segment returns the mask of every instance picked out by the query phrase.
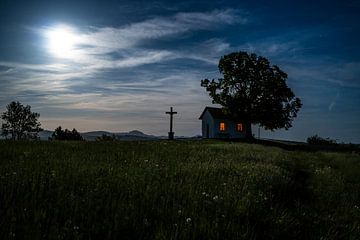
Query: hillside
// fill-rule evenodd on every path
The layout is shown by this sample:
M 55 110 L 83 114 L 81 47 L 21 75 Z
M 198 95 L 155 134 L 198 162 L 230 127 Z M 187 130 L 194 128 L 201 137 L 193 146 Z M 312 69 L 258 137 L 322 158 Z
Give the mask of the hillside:
M 105 131 L 98 131 L 84 132 L 80 133 L 83 138 L 88 141 L 95 141 L 97 137 L 101 137 L 104 134 L 110 136 L 115 135 L 117 139 L 125 141 L 138 140 L 152 140 L 164 138 L 158 136 L 148 135 L 140 131 L 136 130 L 131 130 L 133 131 L 126 132 L 122 132 L 118 133 Z M 53 131 L 45 130 L 38 133 L 41 140 L 48 140 L 52 135 Z

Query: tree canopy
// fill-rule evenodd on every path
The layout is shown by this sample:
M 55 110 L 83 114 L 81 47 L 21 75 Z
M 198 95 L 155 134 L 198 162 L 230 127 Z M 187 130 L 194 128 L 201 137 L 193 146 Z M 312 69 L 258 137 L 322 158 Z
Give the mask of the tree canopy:
M 31 138 L 36 138 L 39 131 L 42 131 L 40 122 L 37 121 L 40 116 L 40 114 L 31 111 L 31 107 L 28 105 L 24 106 L 19 102 L 14 101 L 6 106 L 6 111 L 2 113 L 1 117 L 4 121 L 1 127 L 2 131 L 2 135 L 6 137 L 10 135 L 13 140 L 18 139 L 16 140 Z
M 266 129 L 274 130 L 281 128 L 289 129 L 292 125 L 292 123 L 302 105 L 300 99 L 296 97 L 290 88 L 286 85 L 287 74 L 276 65 L 270 66 L 269 62 L 266 58 L 240 51 L 221 57 L 218 67 L 220 72 L 223 76 L 223 78 L 209 80 L 209 79 L 201 80 L 201 86 L 205 88 L 214 103 L 222 105 L 224 112 L 230 117 L 244 121 L 246 130 L 246 138 L 252 138 L 251 124 L 258 124 Z

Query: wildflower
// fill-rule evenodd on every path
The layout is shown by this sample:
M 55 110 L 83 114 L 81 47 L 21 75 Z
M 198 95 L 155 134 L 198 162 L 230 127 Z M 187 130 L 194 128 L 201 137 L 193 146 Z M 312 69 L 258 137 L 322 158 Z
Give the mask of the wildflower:
M 219 198 L 216 194 L 213 198 L 214 201 L 218 200 L 218 198 Z
M 144 160 L 144 162 L 148 162 L 150 160 L 145 159 L 147 160 Z
M 182 212 L 181 210 L 178 210 L 178 211 L 179 216 Z
M 144 220 L 144 224 L 145 226 L 149 226 L 150 224 L 150 223 L 146 217 Z
M 186 218 L 186 223 L 190 224 L 192 220 L 191 218 Z

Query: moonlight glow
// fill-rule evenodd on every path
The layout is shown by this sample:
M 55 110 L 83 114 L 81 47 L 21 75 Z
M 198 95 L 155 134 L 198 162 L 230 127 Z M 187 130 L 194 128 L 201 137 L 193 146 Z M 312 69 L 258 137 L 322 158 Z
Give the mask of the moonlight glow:
M 58 27 L 50 29 L 46 31 L 46 36 L 48 40 L 48 42 L 47 47 L 49 51 L 57 57 L 64 58 L 68 58 L 74 56 L 75 47 L 78 42 L 78 39 L 76 35 L 73 30 L 69 27 L 65 26 L 58 26 Z

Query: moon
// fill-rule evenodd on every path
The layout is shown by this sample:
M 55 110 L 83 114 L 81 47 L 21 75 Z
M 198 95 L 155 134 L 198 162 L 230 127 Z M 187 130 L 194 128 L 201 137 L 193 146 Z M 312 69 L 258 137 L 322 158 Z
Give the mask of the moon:
M 61 58 L 70 58 L 74 56 L 76 44 L 78 43 L 78 38 L 76 34 L 73 29 L 67 26 L 57 26 L 46 31 L 46 36 L 48 41 L 47 46 L 49 52 L 55 56 Z

